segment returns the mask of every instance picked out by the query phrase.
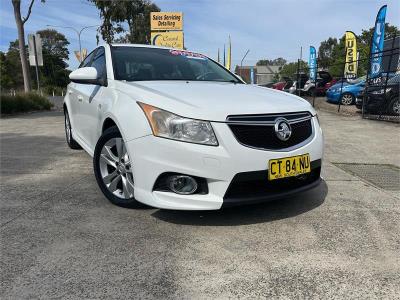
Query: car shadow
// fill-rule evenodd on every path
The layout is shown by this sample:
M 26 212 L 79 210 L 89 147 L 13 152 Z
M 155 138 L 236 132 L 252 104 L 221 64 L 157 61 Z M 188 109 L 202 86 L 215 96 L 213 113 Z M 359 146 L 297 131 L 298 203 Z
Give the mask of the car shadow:
M 160 220 L 171 223 L 185 225 L 216 226 L 234 226 L 261 223 L 270 222 L 277 220 L 293 217 L 305 213 L 318 207 L 324 202 L 328 192 L 328 187 L 324 179 L 319 186 L 311 190 L 295 196 L 269 202 L 258 204 L 228 208 L 216 211 L 188 211 L 166 210 L 157 210 L 151 215 Z

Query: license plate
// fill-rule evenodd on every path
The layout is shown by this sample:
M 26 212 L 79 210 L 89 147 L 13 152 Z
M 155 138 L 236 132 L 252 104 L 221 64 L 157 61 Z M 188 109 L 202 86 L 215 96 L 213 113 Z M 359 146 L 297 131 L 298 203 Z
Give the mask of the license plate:
M 296 176 L 307 173 L 311 172 L 310 162 L 310 158 L 309 154 L 301 155 L 283 158 L 269 160 L 268 177 L 269 180 L 272 180 L 289 177 Z

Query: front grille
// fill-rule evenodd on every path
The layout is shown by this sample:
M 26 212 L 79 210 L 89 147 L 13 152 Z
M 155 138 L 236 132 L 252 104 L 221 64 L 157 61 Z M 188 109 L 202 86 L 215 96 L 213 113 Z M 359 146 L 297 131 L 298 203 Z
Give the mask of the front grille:
M 272 199 L 286 196 L 297 191 L 302 188 L 310 187 L 314 184 L 317 184 L 320 179 L 321 165 L 321 160 L 318 160 L 311 162 L 311 171 L 312 172 L 295 177 L 290 177 L 268 181 L 268 170 L 249 172 L 237 173 L 229 185 L 224 197 L 224 203 L 229 206 L 237 204 L 257 202 L 264 200 Z
M 311 138 L 313 133 L 311 115 L 307 112 L 302 113 L 265 115 L 237 116 L 228 116 L 227 121 L 228 125 L 232 131 L 238 142 L 248 147 L 271 150 L 280 150 L 293 147 L 302 143 Z M 276 135 L 274 127 L 275 121 L 278 118 L 285 118 L 290 123 L 292 130 L 291 137 L 286 141 L 279 140 Z

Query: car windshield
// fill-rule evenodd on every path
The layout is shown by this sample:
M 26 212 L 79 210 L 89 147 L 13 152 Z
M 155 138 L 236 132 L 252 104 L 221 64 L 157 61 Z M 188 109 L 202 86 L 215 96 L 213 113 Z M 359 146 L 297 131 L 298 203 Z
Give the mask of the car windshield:
M 201 54 L 183 50 L 164 49 L 141 47 L 113 46 L 112 52 L 114 72 L 114 76 L 116 80 L 135 81 L 175 80 L 196 81 L 211 81 L 224 82 L 243 83 L 220 65 Z

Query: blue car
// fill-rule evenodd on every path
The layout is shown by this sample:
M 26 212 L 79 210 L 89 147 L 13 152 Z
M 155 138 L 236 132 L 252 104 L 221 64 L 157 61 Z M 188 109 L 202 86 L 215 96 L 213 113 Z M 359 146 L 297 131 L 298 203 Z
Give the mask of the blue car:
M 365 86 L 365 78 L 360 78 L 350 82 L 344 82 L 342 87 L 342 83 L 338 83 L 329 88 L 326 93 L 327 101 L 334 103 L 339 103 L 339 101 L 341 105 L 349 105 L 354 104 L 356 99 L 362 92 Z

